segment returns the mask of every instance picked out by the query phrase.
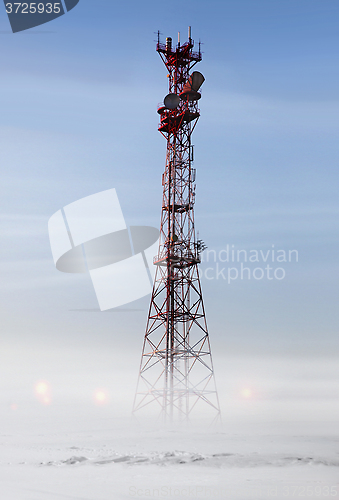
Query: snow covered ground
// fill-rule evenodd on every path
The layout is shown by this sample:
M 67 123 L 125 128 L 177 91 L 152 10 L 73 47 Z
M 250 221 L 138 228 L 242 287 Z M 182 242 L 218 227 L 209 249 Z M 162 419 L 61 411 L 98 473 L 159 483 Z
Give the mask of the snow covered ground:
M 130 413 L 135 389 L 136 371 L 124 369 L 125 357 L 114 349 L 60 351 L 54 350 L 44 355 L 36 348 L 30 350 L 15 346 L 4 352 L 0 382 L 0 500 L 68 500 L 185 499 L 231 500 L 317 498 L 339 498 L 339 391 L 337 360 L 334 356 L 295 357 L 215 356 L 218 387 L 223 415 L 223 426 L 214 428 L 208 427 L 201 421 L 187 427 L 162 428 L 151 418 L 139 424 L 131 420 Z
M 2 427 L 0 445 L 1 498 L 8 500 L 55 500 L 59 499 L 102 500 L 145 498 L 257 499 L 264 498 L 339 498 L 339 447 L 338 426 L 336 422 L 312 423 L 224 422 L 222 428 L 163 429 L 153 425 L 147 427 L 121 419 L 104 418 L 95 411 L 69 414 L 48 411 L 43 418 L 36 419 L 33 411 L 24 419 L 13 412 Z

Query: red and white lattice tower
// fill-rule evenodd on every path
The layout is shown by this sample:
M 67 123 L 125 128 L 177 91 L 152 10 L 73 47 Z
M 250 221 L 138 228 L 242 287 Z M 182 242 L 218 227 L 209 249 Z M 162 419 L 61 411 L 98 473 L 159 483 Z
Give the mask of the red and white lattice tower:
M 181 46 L 179 38 L 177 47 L 172 47 L 172 38 L 167 38 L 165 44 L 161 43 L 159 33 L 156 49 L 168 70 L 169 91 L 158 111 L 160 118 L 159 130 L 167 141 L 166 169 L 162 177 L 163 195 L 159 251 L 153 262 L 157 266 L 143 347 L 138 384 L 134 404 L 134 413 L 148 406 L 156 406 L 165 421 L 188 420 L 193 411 L 203 413 L 205 409 L 210 409 L 216 419 L 220 418 L 220 408 L 215 384 L 211 352 L 198 268 L 201 253 L 205 247 L 202 241 L 196 239 L 194 219 L 195 187 L 196 172 L 193 166 L 193 147 L 191 143 L 191 136 L 200 115 L 198 101 L 201 96 L 199 90 L 205 78 L 199 72 L 190 70 L 202 59 L 199 42 L 199 52 L 194 51 L 194 45 L 189 27 L 189 40 Z

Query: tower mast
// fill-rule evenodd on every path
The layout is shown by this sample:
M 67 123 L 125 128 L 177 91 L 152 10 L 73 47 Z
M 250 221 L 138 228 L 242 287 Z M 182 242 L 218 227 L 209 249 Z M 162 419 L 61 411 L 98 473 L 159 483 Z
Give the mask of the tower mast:
M 194 155 L 191 137 L 200 115 L 198 100 L 202 97 L 199 91 L 204 79 L 202 73 L 190 71 L 202 59 L 201 50 L 195 51 L 189 27 L 188 41 L 181 45 L 179 35 L 177 47 L 172 47 L 172 38 L 166 38 L 166 44 L 161 42 L 159 31 L 156 49 L 168 70 L 169 93 L 157 110 L 160 116 L 159 130 L 167 142 L 166 167 L 162 177 L 163 195 L 159 249 L 158 255 L 154 259 L 156 271 L 141 359 L 139 377 L 133 411 L 137 412 L 150 405 L 157 407 L 164 421 L 188 420 L 195 409 L 201 413 L 206 409 L 210 409 L 217 420 L 221 415 L 215 383 L 211 351 L 198 268 L 201 253 L 205 248 L 202 241 L 196 239 L 194 220 L 195 186 L 196 171 L 193 167 Z

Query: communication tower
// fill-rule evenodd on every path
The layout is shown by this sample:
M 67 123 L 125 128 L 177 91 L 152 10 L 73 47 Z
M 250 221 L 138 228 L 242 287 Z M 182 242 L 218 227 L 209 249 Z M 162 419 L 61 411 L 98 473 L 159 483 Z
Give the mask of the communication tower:
M 168 70 L 169 93 L 158 108 L 160 118 L 159 131 L 167 141 L 166 167 L 162 177 L 163 196 L 159 248 L 158 254 L 154 259 L 156 271 L 141 359 L 139 377 L 133 412 L 138 412 L 148 406 L 156 406 L 164 421 L 188 420 L 193 411 L 203 413 L 205 409 L 211 410 L 215 419 L 220 418 L 220 409 L 215 383 L 211 352 L 198 268 L 201 253 L 205 247 L 202 241 L 196 238 L 194 219 L 195 187 L 196 171 L 193 167 L 194 153 L 191 137 L 200 115 L 198 101 L 201 97 L 200 88 L 205 79 L 201 73 L 191 70 L 202 59 L 200 43 L 198 51 L 194 51 L 194 44 L 189 27 L 188 41 L 181 45 L 178 33 L 178 44 L 173 48 L 171 38 L 166 38 L 166 44 L 161 42 L 159 31 L 156 49 Z

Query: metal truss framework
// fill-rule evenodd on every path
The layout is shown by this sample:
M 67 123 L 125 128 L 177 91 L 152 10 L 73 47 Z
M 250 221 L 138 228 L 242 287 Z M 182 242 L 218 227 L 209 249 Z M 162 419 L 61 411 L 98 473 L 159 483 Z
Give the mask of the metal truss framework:
M 167 140 L 166 168 L 162 178 L 163 195 L 159 251 L 153 262 L 157 266 L 142 353 L 138 383 L 133 412 L 137 412 L 149 405 L 156 405 L 164 421 L 188 420 L 194 410 L 203 411 L 202 402 L 207 404 L 215 419 L 220 419 L 220 409 L 214 378 L 213 365 L 198 268 L 200 261 L 200 254 L 204 247 L 203 243 L 196 239 L 194 222 L 195 176 L 193 149 L 191 137 L 200 115 L 197 101 L 202 96 L 194 90 L 186 91 L 191 69 L 202 59 L 199 42 L 199 52 L 193 52 L 194 44 L 189 31 L 189 41 L 172 49 L 172 40 L 168 37 L 165 44 L 161 43 L 159 34 L 156 48 L 168 71 L 169 93 L 181 97 L 178 106 L 173 109 L 161 105 L 158 110 L 160 117 L 159 131 Z

